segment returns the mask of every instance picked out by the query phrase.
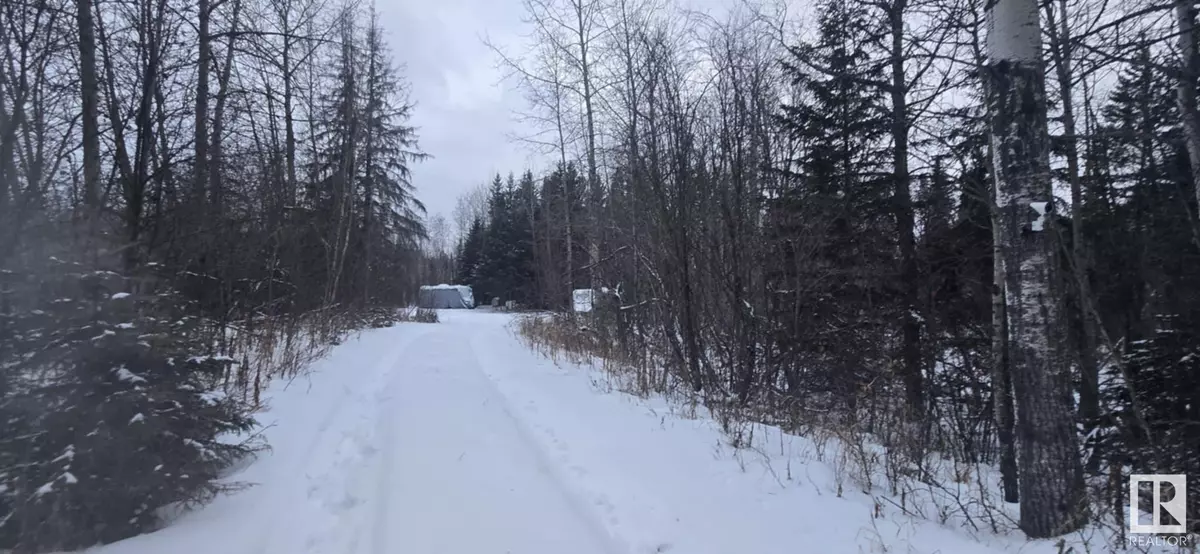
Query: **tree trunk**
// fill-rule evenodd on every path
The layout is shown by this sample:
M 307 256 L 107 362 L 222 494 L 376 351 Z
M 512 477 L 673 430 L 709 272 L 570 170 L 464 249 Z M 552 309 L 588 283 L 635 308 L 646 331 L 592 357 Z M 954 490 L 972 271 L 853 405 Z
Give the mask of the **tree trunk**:
M 380 31 L 376 14 L 372 9 L 370 24 L 367 33 L 368 65 L 364 85 L 366 112 L 364 116 L 365 127 L 364 132 L 363 164 L 366 169 L 364 183 L 364 197 L 362 231 L 362 300 L 364 308 L 370 305 L 370 287 L 371 283 L 373 219 L 376 175 L 373 174 L 375 150 L 375 131 L 370 122 L 382 114 L 376 113 L 383 100 L 374 96 L 378 93 L 375 87 L 378 77 L 379 46 L 377 42 Z
M 354 222 L 352 218 L 354 183 L 357 172 L 356 148 L 359 135 L 359 117 L 355 110 L 358 100 L 358 75 L 355 70 L 356 58 L 354 51 L 354 38 L 352 16 L 348 10 L 342 13 L 342 46 L 341 59 L 344 97 L 340 108 L 346 119 L 346 135 L 342 140 L 338 171 L 333 180 L 333 244 L 329 270 L 329 281 L 326 298 L 326 305 L 332 305 L 337 301 L 341 277 L 344 270 Z
M 206 204 L 208 181 L 208 112 L 209 76 L 211 40 L 209 26 L 211 12 L 209 0 L 198 0 L 198 60 L 195 108 L 194 141 L 195 158 L 193 163 L 194 193 L 202 204 Z
M 296 149 L 297 143 L 294 122 L 294 100 L 293 67 L 291 56 L 292 37 L 286 35 L 283 39 L 283 46 L 281 54 L 282 74 L 284 91 L 283 105 L 285 133 L 285 155 L 286 169 L 285 206 L 292 206 L 297 202 Z M 289 12 L 285 12 L 282 20 L 284 31 L 291 32 Z
M 1019 486 L 1014 434 L 1014 416 L 1009 349 L 1009 339 L 1004 284 L 1005 271 L 1000 236 L 1001 231 L 998 214 L 993 205 L 992 213 L 993 261 L 992 322 L 993 326 L 992 345 L 992 385 L 993 405 L 1000 451 L 1000 469 L 1004 500 L 1015 504 L 1019 499 Z
M 364 308 L 370 306 L 371 298 L 371 273 L 373 252 L 372 247 L 374 196 L 373 180 L 369 178 L 365 182 L 364 201 L 363 228 L 362 232 L 363 250 L 362 270 L 363 274 L 362 283 L 362 299 Z
M 916 313 L 919 290 L 914 231 L 914 216 L 911 196 L 908 151 L 909 132 L 906 79 L 904 65 L 903 36 L 904 27 L 903 16 L 907 0 L 895 0 L 888 13 L 892 40 L 890 61 L 892 76 L 890 91 L 892 110 L 893 160 L 893 199 L 900 253 L 902 297 L 902 362 L 901 375 L 905 388 L 909 418 L 920 419 L 924 412 L 924 398 L 921 362 L 920 328 Z
M 0 104 L 0 221 L 8 223 L 12 221 L 8 214 L 10 204 L 10 185 L 16 178 L 16 168 L 14 147 L 15 139 L 15 125 L 10 126 L 9 119 L 2 104 Z M 15 225 L 12 229 L 0 227 L 0 236 L 7 238 L 9 233 L 16 234 Z M 4 96 L 3 85 L 0 82 L 0 98 Z M 11 189 L 18 189 L 12 185 Z M 12 128 L 13 132 L 8 131 Z
M 562 117 L 562 89 L 556 77 L 555 86 L 556 116 L 556 128 L 558 133 L 560 158 L 560 170 L 562 177 L 562 192 L 564 200 L 564 232 L 566 256 L 566 301 L 571 302 L 571 296 L 575 287 L 574 272 L 574 248 L 572 222 L 571 216 L 573 207 L 573 179 L 569 179 L 567 174 L 566 147 L 564 124 Z
M 100 200 L 99 178 L 100 174 L 100 161 L 98 111 L 99 86 L 96 70 L 96 44 L 92 11 L 92 0 L 77 0 L 77 21 L 79 36 L 81 99 L 82 105 L 83 190 L 85 230 L 89 235 L 88 240 L 95 239 L 92 235 L 98 231 L 98 223 Z
M 565 262 L 566 268 L 566 286 L 567 302 L 570 303 L 575 286 L 574 247 L 574 242 L 572 222 L 572 213 L 574 205 L 574 177 L 568 175 L 565 164 L 562 166 L 563 182 L 564 224 L 566 258 Z
M 1037 0 L 998 0 L 991 9 L 992 28 L 988 38 L 989 55 L 987 88 L 1001 248 L 1004 262 L 1007 311 L 1012 340 L 1010 352 L 1011 371 L 1018 417 L 1019 465 L 1022 486 L 1020 526 L 1031 538 L 1044 538 L 1072 532 L 1082 526 L 1083 483 L 1068 367 L 1059 349 L 1063 327 L 1057 299 L 1061 291 L 1056 276 L 1055 226 L 1050 176 L 1047 110 Z
M 9 197 L 10 181 L 16 178 L 15 148 L 16 134 L 16 122 L 7 114 L 4 103 L 0 101 L 0 221 L 6 222 L 11 221 L 7 215 L 10 203 Z M 0 100 L 6 96 L 3 80 L 0 80 Z M 5 40 L 2 31 L 0 31 L 0 40 Z M 0 228 L 0 232 L 7 232 L 7 229 Z
M 1080 418 L 1089 432 L 1099 416 L 1099 374 L 1096 352 L 1097 343 L 1095 329 L 1088 307 L 1092 300 L 1088 272 L 1089 264 L 1083 227 L 1081 179 L 1076 134 L 1076 124 L 1073 102 L 1073 77 L 1070 29 L 1068 25 L 1066 0 L 1059 0 L 1058 21 L 1052 8 L 1048 7 L 1048 22 L 1050 26 L 1051 53 L 1055 62 L 1062 114 L 1067 174 L 1071 196 L 1072 250 L 1072 271 L 1075 285 L 1076 305 L 1079 317 L 1074 321 L 1079 333 L 1078 358 L 1080 375 L 1079 404 Z M 1093 456 L 1089 461 L 1089 472 L 1098 469 L 1099 458 Z
M 620 6 L 622 36 L 621 41 L 625 85 L 626 105 L 628 122 L 626 151 L 629 179 L 626 190 L 626 199 L 637 197 L 635 191 L 641 181 L 641 165 L 638 138 L 638 86 L 634 66 L 634 33 L 631 27 L 630 15 L 627 2 L 622 0 Z M 634 283 L 633 296 L 627 301 L 631 305 L 638 301 L 639 290 L 636 285 L 641 263 L 635 250 L 633 268 Z M 639 222 L 636 216 L 630 219 L 630 242 L 636 244 L 639 233 Z
M 135 120 L 136 144 L 132 172 L 126 167 L 122 177 L 125 206 L 126 233 L 129 242 L 124 249 L 124 263 L 126 271 L 131 271 L 139 265 L 139 253 L 146 188 L 151 178 L 150 155 L 153 149 L 155 132 L 153 118 L 154 97 L 157 90 L 160 66 L 162 15 L 165 2 L 160 0 L 157 11 L 153 10 L 149 1 L 142 6 L 139 35 L 147 51 L 141 77 L 142 83 L 137 114 Z M 127 158 L 127 154 L 118 153 L 119 158 Z M 115 129 L 120 124 L 114 119 L 113 124 Z M 110 117 L 116 112 L 110 109 Z M 114 101 L 110 106 L 116 106 Z
M 227 103 L 234 59 L 235 45 L 241 8 L 241 0 L 234 0 L 230 25 L 231 29 L 226 47 L 224 63 L 220 70 L 213 120 L 213 129 L 211 137 L 211 149 L 209 165 L 209 172 L 211 201 L 213 208 L 212 216 L 218 216 L 223 212 L 224 188 L 222 168 L 223 155 L 224 114 Z
M 1175 12 L 1178 31 L 1178 47 L 1181 63 L 1177 91 L 1177 99 L 1182 120 L 1185 139 L 1190 165 L 1193 187 L 1200 203 L 1200 111 L 1198 113 L 1196 84 L 1198 68 L 1198 61 L 1193 9 L 1193 2 L 1189 0 L 1175 0 Z M 1200 217 L 1200 209 L 1196 212 Z
M 586 129 L 588 176 L 587 189 L 589 196 L 588 248 L 589 258 L 589 286 L 595 289 L 598 285 L 596 274 L 600 257 L 600 231 L 599 208 L 602 201 L 596 158 L 593 95 L 588 54 L 590 45 L 584 18 L 585 5 L 584 0 L 574 0 L 575 15 L 577 20 L 578 44 L 580 55 L 579 59 L 583 91 L 583 98 L 586 122 Z

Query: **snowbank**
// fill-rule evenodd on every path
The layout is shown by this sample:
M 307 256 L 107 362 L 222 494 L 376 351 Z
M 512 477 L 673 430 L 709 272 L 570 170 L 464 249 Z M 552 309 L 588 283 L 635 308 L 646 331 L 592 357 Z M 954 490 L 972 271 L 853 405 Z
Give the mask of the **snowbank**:
M 362 333 L 316 364 L 311 380 L 275 385 L 268 391 L 269 410 L 260 416 L 273 451 L 232 478 L 258 486 L 216 502 L 159 532 L 96 549 L 101 554 L 302 554 L 466 553 L 475 554 L 796 554 L 858 554 L 864 552 L 986 554 L 1002 552 L 1044 554 L 1063 552 L 1051 541 L 1027 542 L 1019 532 L 994 533 L 933 512 L 914 516 L 921 499 L 902 500 L 854 486 L 846 470 L 855 452 L 836 443 L 795 436 L 766 425 L 747 425 L 737 435 L 741 448 L 731 447 L 729 434 L 702 410 L 617 393 L 600 373 L 571 363 L 559 366 L 525 348 L 507 328 L 511 316 L 491 312 L 450 311 L 439 325 L 406 324 Z M 946 489 L 973 487 L 976 479 L 946 480 Z M 994 475 L 976 474 L 978 482 L 994 487 Z

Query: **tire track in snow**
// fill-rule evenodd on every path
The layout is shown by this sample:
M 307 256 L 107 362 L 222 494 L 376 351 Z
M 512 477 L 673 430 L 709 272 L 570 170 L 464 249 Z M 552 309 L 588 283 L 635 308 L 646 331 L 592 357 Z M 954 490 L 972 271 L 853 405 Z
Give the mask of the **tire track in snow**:
M 381 424 L 382 476 L 377 479 L 381 497 L 374 502 L 373 554 L 404 552 L 438 553 L 587 554 L 628 554 L 605 530 L 594 510 L 568 488 L 559 471 L 521 423 L 483 371 L 478 359 L 482 354 L 471 345 L 470 335 L 481 330 L 475 325 L 455 325 L 452 320 L 408 349 L 402 357 L 415 363 L 395 374 Z
M 430 331 L 407 328 L 396 341 L 398 328 L 367 331 L 353 342 L 348 341 L 339 347 L 338 355 L 346 349 L 355 349 L 357 355 L 330 357 L 321 374 L 313 375 L 309 393 L 331 381 L 341 388 L 335 400 L 326 407 L 312 435 L 302 444 L 276 450 L 269 455 L 289 457 L 286 470 L 272 476 L 274 488 L 269 495 L 283 501 L 267 500 L 266 505 L 293 507 L 286 513 L 271 513 L 261 540 L 245 552 L 256 554 L 282 554 L 347 552 L 339 549 L 325 549 L 338 535 L 338 527 L 346 512 L 353 510 L 359 502 L 358 498 L 347 494 L 348 476 L 353 473 L 356 461 L 366 456 L 373 438 L 363 430 L 371 429 L 376 419 L 369 414 L 373 408 L 367 394 L 389 379 L 400 358 L 411 343 Z M 358 355 L 379 352 L 360 342 L 392 341 L 382 356 L 365 360 Z M 321 406 L 319 392 L 311 395 L 314 407 Z M 295 521 L 308 522 L 298 533 Z M 313 528 L 318 521 L 325 524 Z M 362 365 L 371 369 L 362 372 Z M 344 372 L 354 372 L 350 378 Z M 338 363 L 344 356 L 346 363 Z
M 376 490 L 384 492 L 377 497 L 378 504 L 374 506 L 370 532 L 371 548 L 370 552 L 374 554 L 388 554 L 387 522 L 391 509 L 391 474 L 395 465 L 395 456 L 392 420 L 387 411 L 381 410 L 380 415 L 376 422 L 377 435 L 384 443 L 380 445 L 380 453 L 374 471 Z M 376 396 L 382 407 L 394 398 L 393 389 L 396 384 L 395 375 Z
M 531 351 L 522 341 L 509 323 L 486 326 L 475 336 L 494 356 L 483 359 L 484 373 L 500 395 L 507 399 L 510 406 L 520 406 L 520 414 L 514 414 L 524 425 L 531 440 L 540 446 L 560 470 L 559 475 L 569 489 L 594 507 L 611 537 L 622 545 L 627 553 L 658 554 L 672 551 L 675 546 L 670 530 L 680 523 L 670 506 L 648 489 L 625 477 L 591 467 L 596 461 L 596 444 L 572 445 L 575 441 L 596 431 L 603 437 L 605 427 L 590 428 L 596 421 L 585 423 L 580 430 L 579 422 L 571 422 L 580 406 L 563 405 L 560 398 L 540 396 L 546 392 L 533 384 L 572 376 L 569 371 Z M 627 455 L 636 457 L 644 455 L 646 451 L 634 449 Z M 587 390 L 590 397 L 596 395 L 594 382 Z M 554 418 L 538 413 L 547 408 Z M 563 426 L 576 429 L 563 435 Z
M 518 432 L 525 446 L 534 453 L 543 472 L 554 480 L 561 493 L 575 510 L 588 524 L 594 534 L 602 541 L 605 552 L 612 554 L 631 554 L 634 550 L 630 542 L 616 533 L 618 524 L 615 508 L 606 496 L 600 494 L 591 494 L 577 484 L 575 479 L 583 469 L 574 465 L 564 466 L 560 461 L 566 461 L 566 445 L 558 440 L 550 430 L 545 430 L 552 438 L 553 443 L 558 450 L 557 456 L 547 451 L 532 429 L 530 423 L 515 410 L 511 401 L 484 368 L 485 362 L 479 355 L 480 349 L 477 345 L 481 334 L 492 330 L 476 325 L 468 343 L 475 360 L 474 369 L 486 384 L 493 398 L 497 399 L 501 408 Z

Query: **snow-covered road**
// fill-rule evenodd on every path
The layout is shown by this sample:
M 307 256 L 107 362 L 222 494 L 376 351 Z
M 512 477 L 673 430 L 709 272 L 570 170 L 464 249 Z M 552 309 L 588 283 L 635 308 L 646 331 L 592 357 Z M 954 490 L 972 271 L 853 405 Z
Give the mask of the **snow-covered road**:
M 995 536 L 986 547 L 956 530 L 890 513 L 875 519 L 872 498 L 857 492 L 836 497 L 836 480 L 826 464 L 799 461 L 813 456 L 808 442 L 783 435 L 767 436 L 770 451 L 734 451 L 711 419 L 677 417 L 662 400 L 643 400 L 598 390 L 594 374 L 575 366 L 559 367 L 527 349 L 508 330 L 510 316 L 482 311 L 444 311 L 440 325 L 410 324 L 366 332 L 340 346 L 306 378 L 271 388 L 268 410 L 259 416 L 273 449 L 233 478 L 257 484 L 248 490 L 225 497 L 157 532 L 98 549 L 102 554 L 307 554 L 647 554 L 661 552 L 692 554 L 856 553 L 877 551 L 978 553 L 1017 549 L 1024 543 Z
M 617 554 L 593 512 L 593 508 L 563 485 L 555 463 L 531 436 L 527 426 L 482 368 L 497 345 L 487 323 L 502 321 L 494 315 L 481 326 L 444 325 L 403 350 L 404 367 L 395 371 L 377 401 L 383 403 L 375 421 L 380 454 L 367 463 L 372 468 L 361 474 L 350 495 L 367 500 L 361 511 L 370 516 L 358 535 L 371 543 L 359 549 L 318 549 L 322 552 L 390 553 L 395 552 L 479 552 Z

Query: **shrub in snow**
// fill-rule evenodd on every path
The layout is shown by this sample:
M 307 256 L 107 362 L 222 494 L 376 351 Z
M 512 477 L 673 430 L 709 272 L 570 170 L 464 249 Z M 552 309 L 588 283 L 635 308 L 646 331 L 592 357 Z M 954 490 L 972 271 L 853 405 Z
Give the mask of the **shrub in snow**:
M 412 321 L 422 323 L 439 323 L 439 318 L 437 310 L 427 309 L 422 309 L 418 308 L 413 314 Z
M 355 323 L 357 327 L 382 328 L 391 327 L 401 319 L 400 316 L 395 309 L 376 307 L 367 308 L 356 314 L 358 319 Z
M 1121 365 L 1109 368 L 1101 387 L 1102 398 L 1109 408 L 1090 441 L 1093 452 L 1116 468 L 1127 468 L 1129 473 L 1148 474 L 1185 474 L 1189 475 L 1187 497 L 1189 514 L 1200 513 L 1200 456 L 1200 374 L 1200 334 L 1195 333 L 1196 326 L 1184 324 L 1176 318 L 1162 318 L 1159 327 L 1150 338 L 1135 342 L 1126 354 Z M 1193 532 L 1200 532 L 1200 520 L 1189 518 Z
M 439 323 L 439 318 L 438 313 L 435 309 L 420 308 L 416 308 L 401 312 L 399 320 L 401 321 L 421 323 Z
M 171 293 L 127 294 L 129 281 L 114 273 L 91 271 L 65 262 L 50 282 L 41 282 L 39 295 L 25 299 L 8 320 L 14 332 L 0 340 L 1 369 L 9 378 L 0 407 L 6 430 L 0 444 L 0 547 L 23 552 L 78 548 L 117 540 L 153 529 L 161 523 L 163 508 L 192 507 L 235 485 L 218 481 L 221 472 L 237 459 L 252 452 L 255 446 L 234 436 L 252 429 L 248 409 L 233 399 L 213 392 L 223 380 L 229 362 L 208 355 L 208 344 L 195 329 L 199 320 L 182 315 L 187 303 Z

